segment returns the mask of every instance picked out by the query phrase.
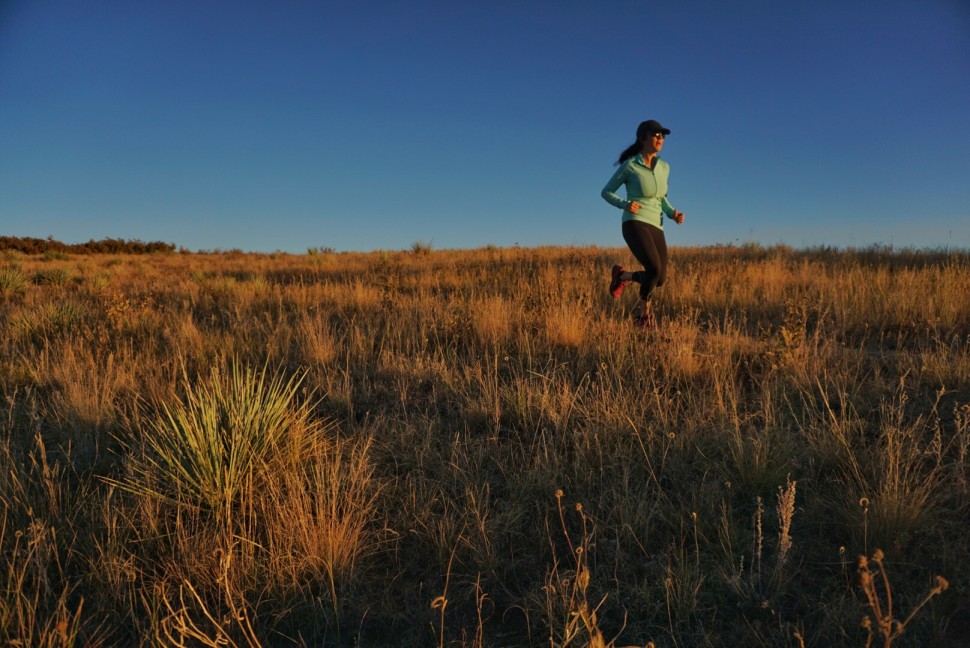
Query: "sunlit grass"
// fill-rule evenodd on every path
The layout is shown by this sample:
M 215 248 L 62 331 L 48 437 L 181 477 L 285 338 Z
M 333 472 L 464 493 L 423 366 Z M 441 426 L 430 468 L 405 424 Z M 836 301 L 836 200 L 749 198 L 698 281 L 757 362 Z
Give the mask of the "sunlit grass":
M 669 281 L 655 296 L 658 331 L 635 330 L 636 290 L 614 302 L 606 291 L 613 263 L 635 264 L 626 250 L 590 248 L 435 250 L 422 242 L 407 250 L 357 253 L 179 255 L 51 257 L 8 255 L 0 279 L 0 564 L 6 589 L 0 600 L 0 643 L 7 645 L 564 645 L 837 645 L 864 646 L 870 635 L 858 622 L 869 614 L 874 635 L 919 645 L 961 645 L 957 585 L 970 579 L 967 512 L 970 501 L 970 255 L 960 252 L 733 247 L 672 250 Z M 856 572 L 859 555 L 876 556 L 892 574 L 892 597 L 907 615 L 901 637 L 870 607 L 884 593 L 860 590 Z M 925 599 L 926 585 L 938 574 L 956 585 Z

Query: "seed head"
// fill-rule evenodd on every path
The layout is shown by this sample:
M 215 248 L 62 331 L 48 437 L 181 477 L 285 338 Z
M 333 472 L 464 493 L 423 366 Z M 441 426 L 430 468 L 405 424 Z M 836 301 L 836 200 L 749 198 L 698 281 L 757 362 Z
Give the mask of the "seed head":
M 949 582 L 943 577 L 938 575 L 935 578 L 935 586 L 931 590 L 931 596 L 939 594 L 949 588 Z

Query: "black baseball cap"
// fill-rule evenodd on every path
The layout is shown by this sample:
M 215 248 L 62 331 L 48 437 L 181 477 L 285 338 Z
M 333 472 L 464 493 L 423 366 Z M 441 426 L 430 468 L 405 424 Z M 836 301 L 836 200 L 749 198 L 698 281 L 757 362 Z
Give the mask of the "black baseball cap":
M 648 120 L 639 124 L 636 134 L 638 140 L 643 138 L 648 135 L 657 132 L 663 133 L 665 135 L 669 135 L 671 131 L 663 126 L 656 120 Z

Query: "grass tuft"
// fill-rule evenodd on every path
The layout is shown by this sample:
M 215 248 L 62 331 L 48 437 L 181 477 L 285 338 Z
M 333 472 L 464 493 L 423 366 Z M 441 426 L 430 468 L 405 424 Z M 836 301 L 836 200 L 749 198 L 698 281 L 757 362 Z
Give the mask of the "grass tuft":
M 61 287 L 67 285 L 71 278 L 70 272 L 63 268 L 52 268 L 36 271 L 33 276 L 33 283 L 43 286 Z
M 9 296 L 23 293 L 27 288 L 29 284 L 28 276 L 23 271 L 16 267 L 7 267 L 0 270 L 0 295 Z
M 243 367 L 239 361 L 232 361 L 227 371 L 213 370 L 207 379 L 197 382 L 183 376 L 185 398 L 173 403 L 161 403 L 158 415 L 139 434 L 144 450 L 133 458 L 130 478 L 121 484 L 130 491 L 180 503 L 186 503 L 226 514 L 243 498 L 250 499 L 265 482 L 271 470 L 286 453 L 300 453 L 325 428 L 311 417 L 309 406 L 297 402 L 304 373 L 287 378 L 279 374 L 269 375 L 267 369 L 255 370 Z

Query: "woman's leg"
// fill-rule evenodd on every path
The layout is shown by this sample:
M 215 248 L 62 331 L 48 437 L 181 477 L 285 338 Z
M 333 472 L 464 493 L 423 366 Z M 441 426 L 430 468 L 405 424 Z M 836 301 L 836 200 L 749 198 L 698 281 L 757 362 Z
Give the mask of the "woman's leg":
M 658 273 L 656 287 L 662 286 L 666 282 L 668 263 L 668 254 L 664 231 L 662 229 L 647 225 L 652 237 L 659 261 Z
M 662 230 L 642 222 L 636 221 L 625 221 L 622 226 L 623 237 L 631 251 L 644 268 L 643 271 L 631 273 L 632 279 L 640 284 L 640 296 L 644 301 L 648 301 L 654 289 L 663 283 L 666 277 L 666 270 L 667 252 L 665 238 Z

